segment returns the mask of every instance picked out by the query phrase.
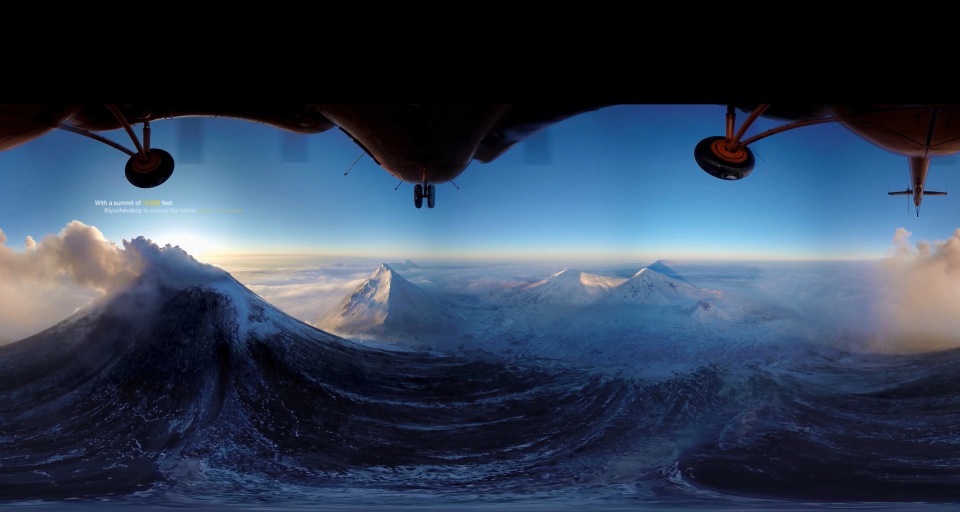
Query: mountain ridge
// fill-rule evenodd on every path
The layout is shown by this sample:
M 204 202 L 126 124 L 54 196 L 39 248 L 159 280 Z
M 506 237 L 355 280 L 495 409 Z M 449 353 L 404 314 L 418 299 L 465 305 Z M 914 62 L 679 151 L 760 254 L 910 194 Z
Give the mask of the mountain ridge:
M 450 308 L 443 300 L 406 279 L 387 263 L 382 263 L 373 273 L 335 307 L 319 316 L 313 324 L 319 328 L 343 335 L 397 335 L 442 334 L 453 331 L 463 319 Z

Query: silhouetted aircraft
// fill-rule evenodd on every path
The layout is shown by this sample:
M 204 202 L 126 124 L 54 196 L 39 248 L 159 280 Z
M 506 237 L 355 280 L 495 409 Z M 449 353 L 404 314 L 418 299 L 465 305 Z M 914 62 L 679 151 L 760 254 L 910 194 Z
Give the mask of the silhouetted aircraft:
M 0 105 L 0 151 L 13 148 L 55 129 L 63 129 L 103 142 L 129 155 L 125 170 L 129 183 L 145 189 L 163 184 L 174 171 L 173 155 L 150 145 L 150 122 L 181 117 L 219 117 L 246 120 L 301 134 L 317 134 L 336 127 L 345 133 L 383 168 L 402 181 L 414 183 L 414 204 L 420 209 L 425 198 L 429 208 L 435 207 L 436 195 L 435 184 L 451 181 L 462 173 L 473 160 L 488 163 L 544 127 L 582 113 L 613 105 L 609 103 L 571 103 L 563 104 L 279 104 L 233 105 L 143 104 L 111 105 Z M 911 185 L 904 191 L 888 192 L 892 195 L 912 195 L 918 215 L 923 195 L 946 195 L 923 189 L 931 157 L 960 153 L 960 105 L 908 105 L 732 104 L 727 107 L 725 135 L 704 138 L 694 149 L 695 161 L 708 173 L 723 180 L 738 180 L 748 176 L 756 163 L 750 144 L 775 134 L 813 124 L 837 122 L 880 148 L 909 158 Z M 745 134 L 759 116 L 785 121 L 783 125 L 749 137 Z M 124 128 L 136 149 L 127 148 L 97 133 Z M 749 114 L 739 129 L 736 125 L 736 111 Z M 142 143 L 133 128 L 142 124 Z
M 317 134 L 337 126 L 389 173 L 403 181 L 415 183 L 413 200 L 419 209 L 425 198 L 428 206 L 433 209 L 436 198 L 435 184 L 451 181 L 463 172 L 471 161 L 490 162 L 537 130 L 577 114 L 599 108 L 604 104 L 585 104 L 540 105 L 472 104 L 465 105 L 439 104 L 340 104 L 176 105 L 0 105 L 0 151 L 15 147 L 55 129 L 63 129 L 98 140 L 128 154 L 125 173 L 129 183 L 142 188 L 155 187 L 165 182 L 174 170 L 174 158 L 169 152 L 150 146 L 150 123 L 159 120 L 192 116 L 232 118 L 265 124 L 299 134 Z M 120 129 L 127 132 L 136 149 L 129 149 L 96 133 Z M 143 124 L 141 143 L 132 127 L 138 124 Z
M 703 170 L 720 179 L 739 180 L 751 173 L 756 159 L 748 146 L 754 142 L 775 134 L 800 127 L 829 122 L 838 122 L 859 136 L 885 150 L 908 158 L 911 184 L 905 191 L 887 192 L 891 195 L 912 195 L 917 214 L 923 197 L 927 195 L 946 195 L 946 192 L 928 191 L 924 188 L 931 157 L 950 155 L 960 151 L 960 105 L 901 105 L 897 104 L 877 105 L 794 105 L 779 106 L 763 104 L 738 107 L 749 114 L 738 130 L 736 126 L 736 106 L 728 106 L 726 117 L 726 132 L 724 136 L 709 137 L 699 142 L 695 149 L 695 158 Z M 745 139 L 745 132 L 759 116 L 785 120 L 790 122 Z

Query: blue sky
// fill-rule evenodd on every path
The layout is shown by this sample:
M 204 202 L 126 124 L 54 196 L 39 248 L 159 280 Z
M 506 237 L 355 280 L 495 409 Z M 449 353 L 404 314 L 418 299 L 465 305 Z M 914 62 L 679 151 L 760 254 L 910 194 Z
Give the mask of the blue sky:
M 472 163 L 456 181 L 461 190 L 448 183 L 439 185 L 436 209 L 413 208 L 411 183 L 401 184 L 365 155 L 345 178 L 343 173 L 361 152 L 339 129 L 306 137 L 308 162 L 282 162 L 280 129 L 230 119 L 203 119 L 203 163 L 179 162 L 171 179 L 159 188 L 143 190 L 128 184 L 122 174 L 127 155 L 76 134 L 58 131 L 0 154 L 0 226 L 12 247 L 21 247 L 27 234 L 37 238 L 57 232 L 73 219 L 95 226 L 114 242 L 142 235 L 159 242 L 177 244 L 194 253 L 295 252 L 372 257 L 383 260 L 469 258 L 647 261 L 658 259 L 804 259 L 877 258 L 885 256 L 897 227 L 911 230 L 913 241 L 945 239 L 958 227 L 956 196 L 926 198 L 918 219 L 903 197 L 888 197 L 886 191 L 906 188 L 908 177 L 907 159 L 881 150 L 834 123 L 777 134 L 752 146 L 758 157 L 754 174 L 739 182 L 722 182 L 702 172 L 693 159 L 693 147 L 704 137 L 723 134 L 725 107 L 718 105 L 633 105 L 610 107 L 569 119 L 544 130 L 553 152 L 550 164 L 528 164 L 523 142 L 490 164 Z M 107 215 L 95 200 L 172 200 L 175 208 L 208 209 L 211 213 Z M 927 188 L 957 190 L 957 163 L 949 157 L 932 162 Z M 153 123 L 153 144 L 178 156 L 178 119 Z M 750 135 L 780 123 L 762 119 L 749 131 Z M 123 131 L 107 135 L 129 147 Z

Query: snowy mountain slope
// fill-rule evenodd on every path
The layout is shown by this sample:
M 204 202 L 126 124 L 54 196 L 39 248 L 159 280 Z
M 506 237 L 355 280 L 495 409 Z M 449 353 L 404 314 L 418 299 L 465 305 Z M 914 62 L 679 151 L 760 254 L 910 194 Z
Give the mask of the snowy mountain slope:
M 612 301 L 646 305 L 692 304 L 702 300 L 714 300 L 720 297 L 718 293 L 708 290 L 699 288 L 684 281 L 666 276 L 645 267 L 627 279 L 599 275 L 571 269 L 565 269 L 537 282 L 523 286 L 506 295 L 507 300 L 515 305 L 558 304 L 586 305 Z
M 140 237 L 132 242 L 127 250 L 139 252 L 145 264 L 140 275 L 126 288 L 80 309 L 65 320 L 30 338 L 22 346 L 35 350 L 42 344 L 42 340 L 55 339 L 60 347 L 87 336 L 94 324 L 101 331 L 110 331 L 112 323 L 133 324 L 141 327 L 124 327 L 132 330 L 145 331 L 174 302 L 188 302 L 194 297 L 201 312 L 212 302 L 222 305 L 233 336 L 236 340 L 266 336 L 282 332 L 292 332 L 325 339 L 343 341 L 291 317 L 268 303 L 221 268 L 198 261 L 178 247 L 160 247 Z M 166 330 L 189 326 L 188 316 L 195 316 L 199 312 L 184 312 L 184 319 L 170 318 L 171 325 L 161 326 Z
M 509 294 L 506 298 L 511 302 L 517 304 L 588 304 L 603 299 L 611 289 L 622 283 L 623 279 L 592 274 L 572 269 L 565 269 L 537 282 L 523 286 Z
M 384 262 L 353 293 L 328 312 L 320 316 L 314 324 L 319 328 L 344 335 L 368 334 L 386 336 L 410 334 L 441 335 L 452 332 L 462 320 L 445 302 L 404 278 L 389 265 Z
M 718 301 L 708 301 L 702 300 L 697 302 L 696 306 L 691 313 L 690 316 L 699 321 L 726 320 L 731 320 L 735 318 L 737 314 L 728 311 L 725 305 L 718 304 Z
M 445 478 L 455 483 L 505 474 L 531 474 L 569 453 L 596 448 L 598 454 L 606 453 L 606 429 L 578 418 L 618 418 L 621 403 L 634 403 L 619 384 L 604 382 L 585 372 L 556 372 L 401 349 L 387 351 L 338 338 L 299 321 L 272 307 L 222 270 L 201 264 L 175 248 L 159 251 L 134 284 L 41 333 L 0 348 L 0 481 L 0 501 L 73 499 L 157 492 L 161 495 L 175 485 L 206 500 L 214 487 L 224 496 L 237 492 L 236 474 L 245 482 L 267 478 L 271 489 L 296 482 L 382 485 L 382 470 L 396 471 L 398 480 L 410 467 L 432 468 L 421 482 Z M 371 299 L 383 291 L 388 303 L 387 320 L 398 312 L 392 300 L 410 299 L 418 293 L 387 267 L 370 283 Z
M 668 304 L 694 302 L 708 298 L 712 294 L 708 291 L 698 288 L 688 283 L 671 278 L 647 268 L 643 268 L 626 281 L 611 290 L 609 296 L 610 300 L 629 302 L 637 304 Z

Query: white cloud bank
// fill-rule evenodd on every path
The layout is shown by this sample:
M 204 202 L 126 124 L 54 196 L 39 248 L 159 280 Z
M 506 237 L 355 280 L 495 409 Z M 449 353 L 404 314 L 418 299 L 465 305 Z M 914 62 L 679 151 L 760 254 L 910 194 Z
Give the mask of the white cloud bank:
M 108 241 L 98 229 L 73 220 L 57 234 L 44 236 L 39 242 L 27 236 L 23 252 L 6 246 L 7 237 L 0 230 L 0 343 L 15 341 L 35 333 L 64 319 L 79 307 L 127 283 L 136 276 L 140 269 L 114 244 Z
M 874 352 L 911 353 L 960 347 L 960 228 L 944 241 L 910 243 L 911 233 L 902 227 L 896 231 L 888 258 L 877 264 L 881 272 L 854 275 L 852 266 L 834 265 L 829 272 L 774 266 L 763 272 L 747 276 L 731 291 L 762 302 L 773 299 L 817 323 L 838 326 L 836 331 L 851 334 L 849 348 Z M 78 308 L 128 285 L 148 265 L 158 266 L 163 275 L 176 275 L 188 281 L 223 276 L 211 266 L 201 264 L 177 247 L 160 247 L 141 236 L 119 246 L 107 240 L 97 228 L 74 220 L 56 234 L 47 235 L 38 240 L 27 236 L 20 250 L 7 246 L 7 236 L 0 230 L 0 344 L 17 341 L 65 319 Z M 297 264 L 271 258 L 273 265 L 262 263 L 235 268 L 234 276 L 268 301 L 308 324 L 348 295 L 378 265 L 370 262 L 348 264 L 308 262 Z M 412 268 L 400 273 L 418 285 L 437 292 L 490 296 L 549 274 L 554 268 L 534 269 L 506 265 L 474 266 Z M 726 267 L 716 268 L 721 278 L 730 272 Z M 729 280 L 719 279 L 714 288 Z M 681 275 L 689 270 L 680 264 Z M 693 279 L 700 287 L 709 284 Z
M 146 265 L 156 267 L 156 277 L 173 276 L 192 282 L 218 273 L 214 267 L 201 264 L 177 247 L 161 247 L 143 237 L 123 241 L 122 248 L 106 239 L 97 228 L 75 220 L 69 223 L 56 235 L 46 235 L 38 242 L 28 236 L 25 241 L 24 250 L 18 251 L 6 245 L 7 236 L 0 229 L 0 344 L 16 341 L 36 333 L 63 320 L 79 308 L 99 298 L 124 288 L 142 273 Z
M 923 240 L 911 246 L 910 241 L 911 232 L 903 228 L 898 228 L 895 233 L 889 257 L 883 262 L 886 284 L 881 301 L 886 320 L 886 334 L 883 339 L 875 341 L 874 348 L 886 352 L 905 353 L 922 352 L 960 347 L 960 229 L 956 230 L 948 239 L 931 242 Z

